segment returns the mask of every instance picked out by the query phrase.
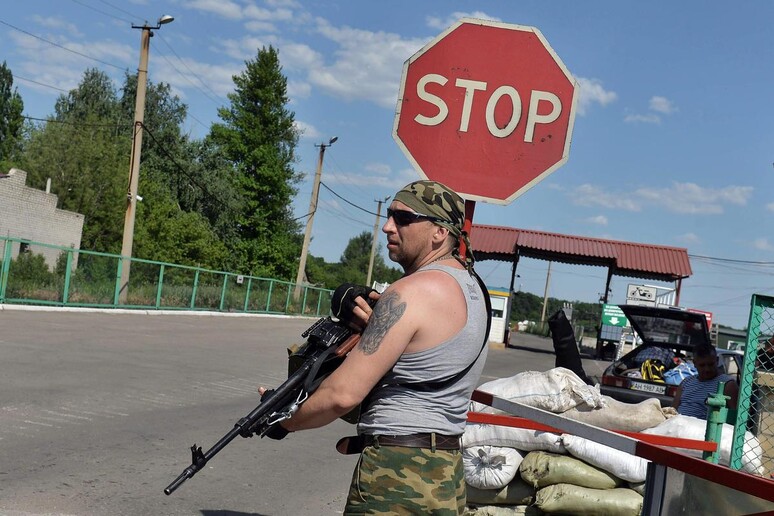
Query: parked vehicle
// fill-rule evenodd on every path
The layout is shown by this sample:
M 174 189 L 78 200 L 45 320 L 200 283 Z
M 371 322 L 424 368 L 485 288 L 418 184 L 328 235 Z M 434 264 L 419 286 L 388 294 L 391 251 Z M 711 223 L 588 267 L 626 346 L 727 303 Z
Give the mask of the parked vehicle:
M 601 379 L 601 393 L 623 402 L 637 403 L 649 398 L 658 398 L 662 406 L 670 406 L 681 380 L 692 372 L 692 349 L 697 343 L 711 344 L 710 336 L 704 314 L 691 312 L 678 308 L 659 308 L 646 306 L 620 305 L 642 343 L 607 367 Z M 743 352 L 718 349 L 718 364 L 720 372 L 737 375 L 737 382 L 742 369 Z

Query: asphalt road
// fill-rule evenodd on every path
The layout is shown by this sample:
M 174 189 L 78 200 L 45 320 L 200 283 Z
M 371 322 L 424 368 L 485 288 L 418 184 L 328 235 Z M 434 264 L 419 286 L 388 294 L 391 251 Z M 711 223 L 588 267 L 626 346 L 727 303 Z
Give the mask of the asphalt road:
M 258 404 L 257 385 L 276 386 L 286 379 L 287 346 L 302 342 L 300 335 L 315 319 L 281 317 L 136 314 L 58 311 L 27 311 L 5 306 L 0 317 L 0 514 L 12 516 L 43 515 L 272 515 L 315 516 L 341 513 L 356 457 L 338 455 L 333 446 L 340 436 L 351 434 L 354 428 L 340 420 L 322 429 L 297 433 L 282 441 L 238 438 L 169 497 L 162 491 L 191 461 L 189 448 L 194 442 L 207 450 Z M 528 370 L 545 370 L 554 366 L 551 340 L 518 334 L 512 337 L 513 348 L 491 345 L 482 382 Z M 598 376 L 604 363 L 584 359 L 587 374 Z

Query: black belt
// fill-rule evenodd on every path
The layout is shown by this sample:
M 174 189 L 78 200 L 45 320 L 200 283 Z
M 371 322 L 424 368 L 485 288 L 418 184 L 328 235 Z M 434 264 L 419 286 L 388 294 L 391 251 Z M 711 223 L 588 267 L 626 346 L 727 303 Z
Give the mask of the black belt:
M 378 448 L 381 446 L 393 446 L 415 448 L 425 448 L 433 450 L 461 450 L 460 435 L 448 435 L 433 433 L 418 433 L 406 435 L 362 435 L 342 438 L 337 444 L 337 450 L 341 453 L 347 454 L 360 453 L 365 447 L 372 446 Z

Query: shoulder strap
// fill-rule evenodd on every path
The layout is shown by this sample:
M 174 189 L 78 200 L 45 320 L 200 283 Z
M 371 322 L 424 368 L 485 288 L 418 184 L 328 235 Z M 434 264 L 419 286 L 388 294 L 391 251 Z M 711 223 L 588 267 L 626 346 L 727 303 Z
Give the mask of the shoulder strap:
M 491 326 L 491 303 L 487 288 L 482 280 L 475 270 L 471 269 L 470 273 L 476 280 L 480 286 L 485 303 L 487 318 L 486 330 L 482 345 L 476 357 L 462 370 L 450 376 L 436 380 L 430 381 L 404 382 L 396 384 L 402 386 L 418 391 L 426 392 L 435 391 L 439 391 L 455 383 L 467 374 L 476 362 L 487 345 Z

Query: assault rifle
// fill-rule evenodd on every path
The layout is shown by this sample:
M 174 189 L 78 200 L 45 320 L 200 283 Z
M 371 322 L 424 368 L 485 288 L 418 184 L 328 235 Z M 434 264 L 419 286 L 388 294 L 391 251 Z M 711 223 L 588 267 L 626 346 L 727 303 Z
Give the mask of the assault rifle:
M 289 373 L 288 379 L 275 389 L 264 392 L 259 405 L 250 413 L 236 422 L 233 429 L 224 436 L 211 448 L 205 452 L 195 444 L 191 446 L 192 462 L 163 492 L 168 495 L 175 491 L 182 483 L 191 478 L 207 464 L 207 462 L 238 436 L 247 438 L 255 435 L 264 436 L 282 421 L 291 417 L 302 403 L 314 392 L 322 381 L 341 364 L 347 354 L 359 341 L 360 335 L 349 329 L 343 322 L 335 321 L 330 317 L 320 319 L 303 333 L 302 337 L 307 339 L 306 343 L 290 356 L 291 368 L 298 366 L 296 370 Z

